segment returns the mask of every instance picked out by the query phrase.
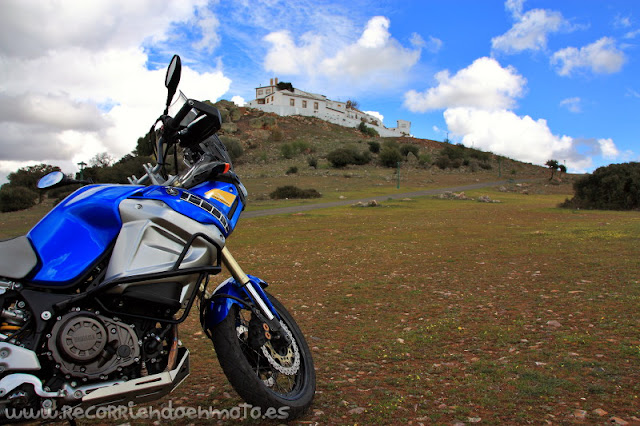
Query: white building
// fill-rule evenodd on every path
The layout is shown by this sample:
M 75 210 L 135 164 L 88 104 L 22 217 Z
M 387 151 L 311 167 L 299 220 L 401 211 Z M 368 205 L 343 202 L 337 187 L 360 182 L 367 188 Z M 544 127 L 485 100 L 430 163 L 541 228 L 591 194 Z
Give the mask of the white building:
M 270 85 L 256 88 L 256 98 L 249 102 L 246 106 L 277 114 L 283 116 L 297 115 L 312 116 L 337 124 L 348 127 L 357 127 L 364 121 L 369 127 L 373 127 L 382 137 L 405 136 L 410 136 L 411 122 L 398 119 L 396 128 L 386 128 L 378 118 L 354 108 L 348 107 L 346 102 L 333 101 L 322 95 L 302 91 L 294 88 L 290 84 L 288 88 L 278 87 L 278 78 L 270 79 Z

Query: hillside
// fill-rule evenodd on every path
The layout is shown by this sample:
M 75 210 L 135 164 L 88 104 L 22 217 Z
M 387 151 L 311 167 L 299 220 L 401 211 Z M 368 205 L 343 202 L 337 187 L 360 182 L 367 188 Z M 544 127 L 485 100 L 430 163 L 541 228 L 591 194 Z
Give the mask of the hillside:
M 228 146 L 237 144 L 242 147 L 243 153 L 236 162 L 236 169 L 250 191 L 250 201 L 268 200 L 268 194 L 279 185 L 290 184 L 306 188 L 316 188 L 327 199 L 360 195 L 367 191 L 382 194 L 398 190 L 398 181 L 395 167 L 390 168 L 379 165 L 379 154 L 370 152 L 370 144 L 403 146 L 410 145 L 417 148 L 417 155 L 409 154 L 401 162 L 399 183 L 402 190 L 451 186 L 464 183 L 514 179 L 548 178 L 550 174 L 547 168 L 525 163 L 488 153 L 434 140 L 404 137 L 385 138 L 367 136 L 357 129 L 339 126 L 313 117 L 292 116 L 284 117 L 254 109 L 238 107 L 226 100 L 217 103 L 225 122 L 220 133 L 221 138 Z M 327 159 L 327 155 L 334 150 L 347 147 L 359 152 L 369 152 L 372 160 L 365 165 L 334 168 Z M 461 157 L 452 161 L 449 167 L 442 168 L 437 164 L 444 154 Z M 564 176 L 562 180 L 556 181 L 564 193 L 570 192 L 571 176 Z M 293 168 L 297 168 L 297 172 L 286 175 Z M 317 164 L 315 168 L 310 166 L 314 160 Z

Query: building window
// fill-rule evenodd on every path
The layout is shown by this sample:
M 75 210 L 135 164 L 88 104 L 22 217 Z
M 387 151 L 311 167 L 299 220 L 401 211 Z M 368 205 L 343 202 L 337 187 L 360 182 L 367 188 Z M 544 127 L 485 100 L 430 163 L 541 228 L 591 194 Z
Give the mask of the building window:
M 268 95 L 269 94 L 271 94 L 271 89 L 266 89 L 265 93 Z
M 263 90 L 258 90 L 257 93 L 258 95 L 262 95 L 263 94 Z
M 269 98 L 267 98 L 266 101 L 266 103 L 269 103 Z
M 307 101 L 305 100 L 302 101 L 302 106 L 303 108 L 307 108 Z
M 291 98 L 293 99 L 290 99 L 290 106 L 295 106 L 295 99 Z
M 314 102 L 314 110 L 318 110 L 319 109 L 319 105 L 318 102 Z

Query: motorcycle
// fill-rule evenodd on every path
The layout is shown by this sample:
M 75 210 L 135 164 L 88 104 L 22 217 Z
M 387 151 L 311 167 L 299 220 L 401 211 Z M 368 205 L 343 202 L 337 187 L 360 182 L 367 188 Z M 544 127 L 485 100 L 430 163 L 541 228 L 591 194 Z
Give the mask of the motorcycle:
M 233 387 L 247 403 L 265 410 L 275 410 L 291 419 L 302 415 L 311 405 L 315 392 L 315 373 L 311 352 L 299 327 L 284 305 L 266 291 L 267 282 L 244 272 L 225 244 L 235 228 L 246 203 L 247 192 L 236 173 L 225 147 L 216 134 L 222 124 L 219 110 L 207 103 L 187 98 L 180 92 L 173 104 L 181 74 L 181 58 L 175 54 L 166 72 L 167 103 L 151 132 L 155 137 L 156 165 L 145 164 L 142 178 L 129 177 L 130 185 L 86 184 L 51 209 L 26 235 L 0 242 L 0 421 L 8 421 L 7 410 L 33 409 L 51 412 L 62 407 L 100 407 L 153 401 L 173 391 L 189 374 L 189 350 L 179 344 L 178 329 L 198 300 L 202 330 L 211 340 L 221 367 Z M 182 148 L 186 170 L 168 175 L 165 162 L 170 148 Z M 43 189 L 79 182 L 54 171 L 41 179 L 37 185 Z M 209 279 L 221 272 L 224 265 L 231 275 L 213 290 L 208 289 Z

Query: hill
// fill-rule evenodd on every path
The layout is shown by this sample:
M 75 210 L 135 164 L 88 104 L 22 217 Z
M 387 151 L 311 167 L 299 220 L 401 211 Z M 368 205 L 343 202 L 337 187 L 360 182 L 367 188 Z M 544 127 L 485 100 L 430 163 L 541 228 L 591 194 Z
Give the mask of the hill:
M 250 192 L 250 201 L 264 201 L 278 185 L 291 184 L 320 191 L 325 199 L 387 193 L 398 189 L 415 190 L 502 179 L 544 179 L 551 175 L 547 168 L 517 161 L 491 153 L 433 140 L 408 137 L 395 137 L 389 138 L 368 136 L 359 130 L 330 123 L 314 117 L 292 116 L 284 117 L 254 109 L 239 107 L 228 101 L 220 101 L 214 105 L 220 109 L 224 124 L 219 134 L 227 146 L 240 145 L 244 154 L 236 160 L 236 169 Z M 328 159 L 329 153 L 342 148 L 348 148 L 358 153 L 368 153 L 371 161 L 364 165 L 351 165 L 341 168 L 332 167 Z M 392 146 L 405 151 L 411 151 L 400 161 L 400 180 L 395 166 L 391 168 L 380 165 L 380 152 L 371 152 L 376 146 L 382 150 L 386 146 Z M 563 193 L 571 192 L 570 183 L 574 177 L 566 175 L 552 183 L 562 186 Z

